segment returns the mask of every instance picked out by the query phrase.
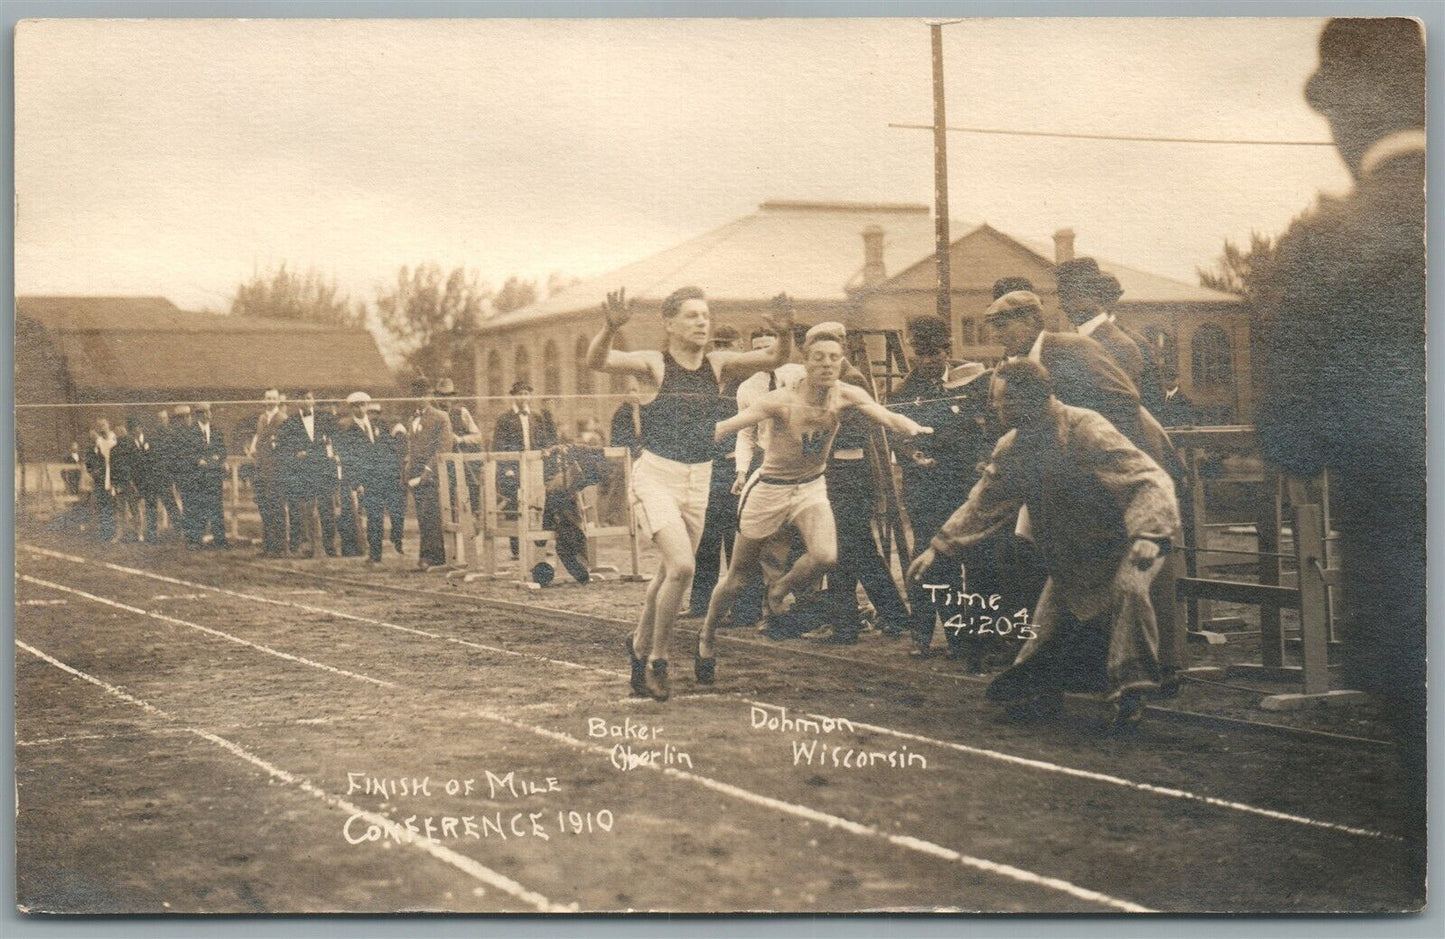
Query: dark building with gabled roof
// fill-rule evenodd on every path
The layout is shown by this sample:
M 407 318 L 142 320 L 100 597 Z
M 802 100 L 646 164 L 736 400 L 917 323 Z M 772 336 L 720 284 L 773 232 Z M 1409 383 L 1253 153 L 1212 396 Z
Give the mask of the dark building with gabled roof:
M 17 298 L 15 337 L 16 432 L 27 460 L 61 459 L 74 439 L 85 443 L 90 422 L 102 416 L 115 420 L 138 415 L 149 425 L 165 402 L 211 401 L 216 424 L 228 433 L 260 410 L 255 404 L 225 406 L 226 401 L 254 401 L 266 387 L 313 389 L 319 398 L 340 397 L 360 389 L 380 398 L 396 396 L 395 381 L 372 336 L 364 329 L 327 326 L 297 321 L 186 312 L 162 297 L 82 297 L 24 296 Z M 231 446 L 237 452 L 245 441 L 237 440 Z

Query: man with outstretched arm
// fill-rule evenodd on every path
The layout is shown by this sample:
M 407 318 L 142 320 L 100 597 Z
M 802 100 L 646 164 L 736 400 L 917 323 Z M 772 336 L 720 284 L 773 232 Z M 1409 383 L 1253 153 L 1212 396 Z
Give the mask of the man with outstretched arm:
M 638 625 L 627 641 L 633 693 L 665 701 L 669 695 L 668 650 L 678 610 L 695 572 L 695 556 L 704 524 L 715 452 L 712 434 L 720 393 L 730 382 L 785 363 L 792 351 L 792 304 L 784 294 L 774 298 L 771 319 L 781 338 L 771 351 L 710 350 L 711 316 L 703 291 L 696 287 L 681 287 L 663 300 L 661 313 L 666 336 L 665 349 L 626 351 L 613 348 L 616 335 L 633 314 L 623 289 L 609 294 L 603 308 L 606 323 L 589 347 L 587 364 L 592 370 L 634 377 L 640 388 L 640 454 L 634 468 L 631 498 L 639 528 L 651 538 L 661 561 L 647 591 Z
M 835 521 L 828 498 L 824 472 L 839 425 L 839 412 L 853 408 L 865 418 L 907 437 L 932 431 L 876 403 L 863 389 L 839 381 L 845 362 L 842 325 L 826 322 L 810 329 L 804 345 L 805 377 L 796 384 L 769 392 L 741 413 L 716 425 L 717 440 L 768 419 L 771 423 L 770 442 L 761 467 L 747 482 L 740 497 L 739 528 L 729 569 L 713 594 L 695 658 L 696 676 L 701 683 L 712 683 L 715 673 L 714 637 L 719 619 L 727 611 L 744 580 L 757 574 L 762 545 L 786 524 L 797 526 L 807 547 L 804 554 L 766 592 L 769 610 L 781 612 L 791 591 L 810 585 L 837 563 L 837 543 Z

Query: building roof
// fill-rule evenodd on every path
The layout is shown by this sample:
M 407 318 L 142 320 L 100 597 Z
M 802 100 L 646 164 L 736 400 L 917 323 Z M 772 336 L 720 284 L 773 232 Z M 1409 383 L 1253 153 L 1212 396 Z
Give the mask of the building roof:
M 76 389 L 97 388 L 142 392 L 181 389 L 232 390 L 253 395 L 260 388 L 301 384 L 322 388 L 394 389 L 395 382 L 371 335 L 364 330 L 258 317 L 244 317 L 183 311 L 160 297 L 27 297 L 17 299 L 17 316 L 45 327 L 63 356 L 70 380 Z M 24 368 L 25 356 L 17 355 L 17 368 Z
M 659 301 L 677 287 L 694 283 L 706 289 L 710 301 L 759 302 L 784 291 L 801 302 L 847 302 L 864 264 L 863 229 L 876 225 L 884 230 L 883 248 L 885 269 L 899 271 L 933 249 L 934 225 L 928 205 L 917 204 L 789 201 L 776 200 L 762 203 L 756 211 L 678 245 L 608 273 L 576 284 L 525 308 L 491 318 L 481 325 L 484 332 L 599 307 L 608 292 L 623 287 L 631 297 Z
M 598 308 L 608 292 L 623 287 L 631 297 L 657 301 L 679 286 L 695 284 L 705 289 L 710 300 L 758 303 L 784 290 L 800 303 L 847 302 L 858 284 L 864 261 L 862 230 L 874 225 L 884 229 L 883 249 L 886 274 L 890 278 L 933 259 L 935 232 L 930 206 L 919 204 L 834 202 L 774 200 L 762 203 L 756 211 L 678 245 L 608 273 L 573 285 L 527 307 L 491 318 L 480 326 L 486 332 Z M 1119 278 L 1126 303 L 1238 303 L 1237 297 L 1097 258 L 1101 268 Z M 987 226 L 950 220 L 954 243 L 983 231 L 1013 241 L 1051 267 L 1054 261 L 1052 243 L 1017 238 Z
M 1095 258 L 1101 271 L 1116 276 L 1124 292 L 1120 304 L 1139 303 L 1163 304 L 1176 303 L 1223 303 L 1238 304 L 1241 297 L 1195 284 L 1150 273 L 1095 255 L 1081 254 Z M 1049 264 L 1053 263 L 1053 246 L 1050 242 L 1006 236 L 1044 258 Z

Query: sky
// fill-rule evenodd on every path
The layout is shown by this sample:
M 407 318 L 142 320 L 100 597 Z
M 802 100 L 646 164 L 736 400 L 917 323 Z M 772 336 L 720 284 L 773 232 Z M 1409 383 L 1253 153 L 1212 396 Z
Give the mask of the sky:
M 605 20 L 427 21 L 32 21 L 20 25 L 16 41 L 16 280 L 19 294 L 138 294 L 166 296 L 184 308 L 225 311 L 239 281 L 280 264 L 321 270 L 355 298 L 371 301 L 402 264 L 464 265 L 498 286 L 507 276 L 598 275 L 747 214 L 769 198 L 933 203 L 932 135 L 887 125 L 932 121 L 929 28 L 921 19 Z M 943 28 L 948 117 L 950 125 L 1107 134 L 1328 140 L 1328 126 L 1301 100 L 1322 21 L 1307 19 L 994 19 L 968 19 Z M 1042 241 L 1063 225 L 1076 229 L 1078 251 L 1192 282 L 1229 239 L 1279 232 L 1322 191 L 1343 192 L 1350 177 L 1332 148 L 1153 144 L 949 134 L 951 215 Z

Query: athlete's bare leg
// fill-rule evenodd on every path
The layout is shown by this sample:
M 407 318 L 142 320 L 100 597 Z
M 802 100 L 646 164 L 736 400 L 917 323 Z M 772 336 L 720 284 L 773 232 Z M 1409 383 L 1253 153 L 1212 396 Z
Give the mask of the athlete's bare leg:
M 634 635 L 634 648 L 638 655 L 653 661 L 668 659 L 671 637 L 682 599 L 690 587 L 695 568 L 695 558 L 691 539 L 683 522 L 678 518 L 654 534 L 653 541 L 661 562 L 644 603 L 643 616 Z
M 781 577 L 768 589 L 767 598 L 768 608 L 774 612 L 783 612 L 785 599 L 789 593 L 806 589 L 837 564 L 837 539 L 835 522 L 830 505 L 820 504 L 811 506 L 799 514 L 794 521 L 802 536 L 806 550 L 788 572 Z
M 698 655 L 704 658 L 714 657 L 715 634 L 719 622 L 730 608 L 738 592 L 750 578 L 760 575 L 760 557 L 766 541 L 752 539 L 738 533 L 735 538 L 731 559 L 728 569 L 711 596 L 707 613 L 699 638 Z

